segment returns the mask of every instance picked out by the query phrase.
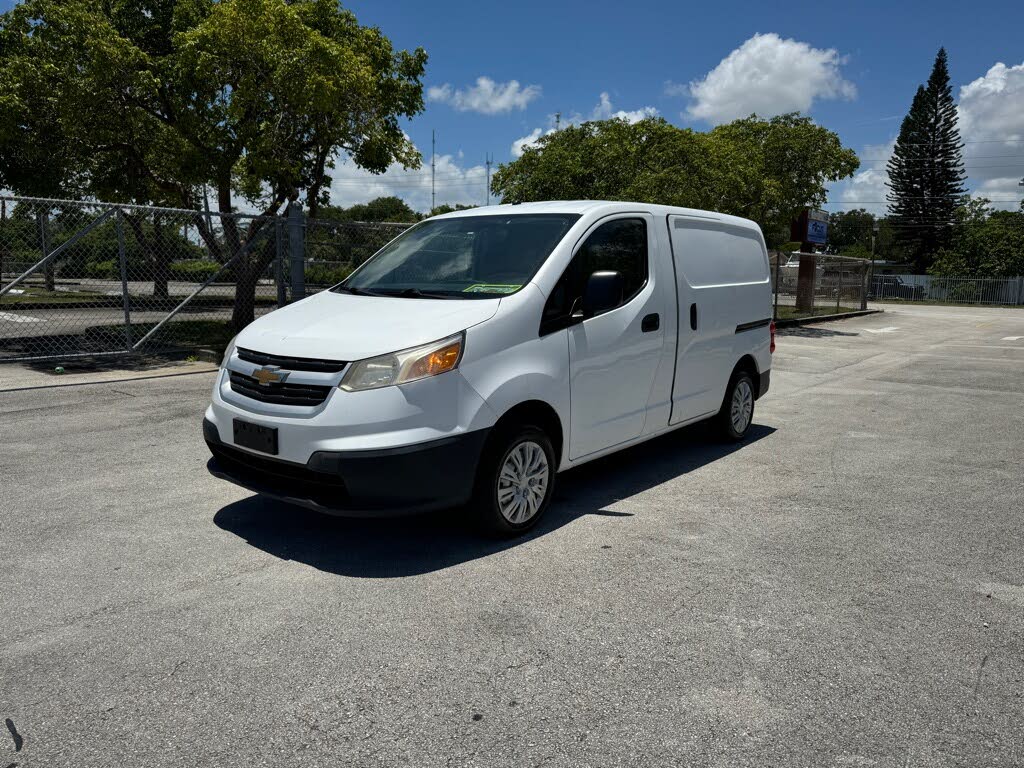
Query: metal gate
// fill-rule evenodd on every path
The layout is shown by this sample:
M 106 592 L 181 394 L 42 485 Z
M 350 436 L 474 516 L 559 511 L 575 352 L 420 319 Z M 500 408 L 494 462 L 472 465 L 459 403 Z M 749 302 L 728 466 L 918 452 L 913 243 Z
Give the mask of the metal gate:
M 219 349 L 248 321 L 312 291 L 327 288 L 410 225 L 311 220 L 295 205 L 279 216 L 260 216 L 90 202 L 0 196 L 0 362 L 86 358 L 141 353 L 164 353 L 202 348 Z
M 218 214 L 175 209 L 70 201 L 0 197 L 0 361 L 68 359 L 219 345 L 232 336 L 232 321 L 248 312 L 257 315 L 275 308 L 284 298 L 278 291 L 287 284 L 275 278 L 285 255 L 285 218 Z

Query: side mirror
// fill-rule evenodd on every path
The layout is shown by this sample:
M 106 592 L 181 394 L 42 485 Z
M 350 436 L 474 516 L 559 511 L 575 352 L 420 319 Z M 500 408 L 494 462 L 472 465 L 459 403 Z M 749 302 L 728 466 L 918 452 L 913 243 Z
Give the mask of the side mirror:
M 621 303 L 624 291 L 624 279 L 618 271 L 599 271 L 591 274 L 586 283 L 582 303 L 582 315 L 584 320 L 607 311 L 616 307 Z

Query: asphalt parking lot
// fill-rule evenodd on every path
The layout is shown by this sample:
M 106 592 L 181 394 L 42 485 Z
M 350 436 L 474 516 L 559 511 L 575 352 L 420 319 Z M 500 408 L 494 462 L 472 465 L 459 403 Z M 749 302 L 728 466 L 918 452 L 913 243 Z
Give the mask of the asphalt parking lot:
M 336 520 L 259 499 L 208 476 L 199 425 L 213 374 L 0 392 L 0 720 L 0 766 L 663 766 L 1012 766 L 1024 762 L 1024 310 L 891 306 L 882 314 L 780 331 L 770 394 L 757 403 L 752 440 L 727 448 L 694 427 L 561 476 L 557 503 L 540 529 L 523 541 L 491 542 L 469 533 L 455 514 L 386 522 Z

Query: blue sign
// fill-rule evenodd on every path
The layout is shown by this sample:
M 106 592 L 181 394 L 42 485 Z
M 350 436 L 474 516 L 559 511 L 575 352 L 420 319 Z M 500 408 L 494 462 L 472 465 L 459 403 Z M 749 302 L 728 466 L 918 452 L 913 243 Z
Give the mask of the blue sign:
M 828 222 L 810 218 L 808 222 L 806 238 L 808 242 L 816 244 L 825 244 L 827 240 Z

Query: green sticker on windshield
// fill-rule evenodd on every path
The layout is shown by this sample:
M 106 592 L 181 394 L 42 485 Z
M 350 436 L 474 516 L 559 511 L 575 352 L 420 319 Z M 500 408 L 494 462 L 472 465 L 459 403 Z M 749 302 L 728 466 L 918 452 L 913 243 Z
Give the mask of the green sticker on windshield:
M 463 289 L 463 292 L 482 293 L 486 293 L 509 294 L 513 293 L 521 288 L 521 284 L 475 284 Z

